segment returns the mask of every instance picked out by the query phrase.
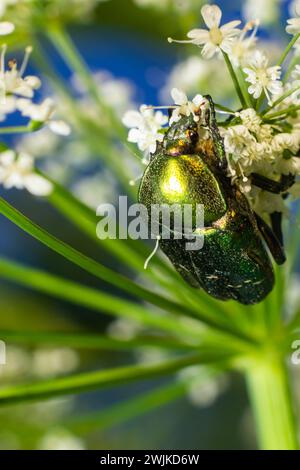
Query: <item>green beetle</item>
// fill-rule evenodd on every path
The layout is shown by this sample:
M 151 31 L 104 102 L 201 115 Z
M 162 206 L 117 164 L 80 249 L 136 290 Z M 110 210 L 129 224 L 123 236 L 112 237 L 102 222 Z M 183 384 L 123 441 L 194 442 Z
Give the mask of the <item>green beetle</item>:
M 204 228 L 193 227 L 195 235 L 200 234 L 204 236 L 204 247 L 197 251 L 186 251 L 186 238 L 179 239 L 161 239 L 158 244 L 180 274 L 191 286 L 204 289 L 209 295 L 222 300 L 234 299 L 243 304 L 254 304 L 263 300 L 274 287 L 274 274 L 272 264 L 265 245 L 267 245 L 275 260 L 279 265 L 285 262 L 285 255 L 282 245 L 281 222 L 281 215 L 277 213 L 272 214 L 272 230 L 251 208 L 246 198 L 227 175 L 227 161 L 223 142 L 217 126 L 213 101 L 210 96 L 205 96 L 209 104 L 205 112 L 205 127 L 209 130 L 210 139 L 200 139 L 200 126 L 194 119 L 194 115 L 182 116 L 178 122 L 172 124 L 166 133 L 162 143 L 158 145 L 144 173 L 139 190 L 139 202 L 147 207 L 149 215 L 152 204 L 204 204 Z M 295 181 L 291 175 L 285 176 L 278 182 L 270 180 L 254 173 L 251 177 L 253 184 L 273 193 L 284 193 Z

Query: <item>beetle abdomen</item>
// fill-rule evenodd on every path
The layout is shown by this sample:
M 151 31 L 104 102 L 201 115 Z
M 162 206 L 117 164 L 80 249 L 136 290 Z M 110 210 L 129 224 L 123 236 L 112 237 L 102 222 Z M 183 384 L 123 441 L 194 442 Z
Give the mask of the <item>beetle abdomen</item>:
M 139 192 L 139 202 L 145 205 L 149 212 L 152 204 L 189 204 L 194 207 L 197 204 L 203 204 L 204 208 L 204 220 L 206 225 L 218 219 L 226 212 L 227 206 L 218 182 L 213 174 L 199 155 L 182 155 L 174 157 L 163 154 L 157 154 L 146 169 L 143 177 Z
M 272 290 L 274 283 L 274 274 L 270 259 L 259 236 L 255 233 L 251 224 L 243 222 L 243 231 L 223 230 L 214 227 L 204 232 L 204 245 L 202 249 L 197 251 L 186 251 L 186 240 L 162 240 L 159 245 L 172 262 L 176 269 L 188 283 L 194 287 L 201 287 L 209 294 L 220 300 L 234 299 L 244 304 L 252 304 L 260 302 Z

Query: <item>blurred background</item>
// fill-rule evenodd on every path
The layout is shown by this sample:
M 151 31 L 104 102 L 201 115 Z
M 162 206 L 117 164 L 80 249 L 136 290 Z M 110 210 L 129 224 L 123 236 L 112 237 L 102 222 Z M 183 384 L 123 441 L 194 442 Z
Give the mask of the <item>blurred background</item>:
M 128 419 L 128 409 L 121 407 L 118 412 L 105 412 L 139 394 L 151 391 L 154 385 L 167 384 L 169 379 L 129 385 L 110 390 L 35 404 L 12 406 L 0 410 L 0 449 L 207 449 L 252 448 L 256 446 L 252 421 L 248 405 L 245 385 L 239 376 L 214 379 L 208 376 L 202 385 L 201 398 L 197 391 L 197 382 L 186 395 L 180 393 L 167 405 Z M 216 101 L 230 102 L 232 90 L 230 79 L 216 60 L 204 61 L 195 46 L 168 45 L 167 36 L 184 39 L 188 30 L 201 24 L 201 0 L 124 0 L 76 1 L 86 11 L 73 15 L 65 9 L 62 19 L 76 45 L 93 73 L 106 100 L 121 115 L 128 109 L 134 109 L 142 103 L 167 104 L 171 102 L 170 89 L 176 86 L 190 94 L 210 92 Z M 70 137 L 62 140 L 44 129 L 33 135 L 9 139 L 20 149 L 30 149 L 31 154 L 36 154 L 38 165 L 55 179 L 66 185 L 81 199 L 93 208 L 104 202 L 114 202 L 122 190 L 111 169 L 105 163 L 105 154 L 100 160 L 81 138 L 75 128 Z M 82 332 L 107 332 L 111 337 L 132 338 L 139 330 L 139 325 L 123 320 L 118 320 L 0 281 L 0 329 Z M 0 367 L 0 384 L 11 384 L 33 379 L 54 377 L 75 371 L 85 371 L 139 362 L 152 362 L 162 359 L 164 352 L 142 347 L 133 353 L 104 351 L 78 350 L 68 347 L 29 347 L 9 341 L 7 345 L 7 364 Z M 101 284 L 38 243 L 2 217 L 0 221 L 0 252 L 10 258 L 97 287 Z M 67 221 L 43 199 L 35 198 L 25 191 L 1 189 L 1 194 L 15 206 L 62 239 L 121 272 L 126 268 L 120 266 Z M 274 58 L 287 38 L 283 27 L 292 7 L 290 0 L 221 0 L 220 4 L 226 22 L 235 19 L 261 19 L 260 35 L 269 51 L 274 51 Z M 83 113 L 101 120 L 78 80 L 64 64 L 51 43 L 41 34 L 39 39 L 51 62 L 52 71 L 67 80 Z M 71 424 L 76 418 L 89 413 L 103 413 L 103 419 L 86 429 Z M 25 34 L 9 48 L 9 56 L 21 57 L 27 39 Z M 40 95 L 55 94 L 52 82 L 44 78 Z M 34 55 L 27 71 L 41 75 L 39 58 Z M 125 164 L 128 180 L 137 177 L 139 169 Z M 297 301 L 297 278 L 295 291 L 291 292 L 291 302 Z M 63 115 L 65 103 L 57 96 L 58 104 Z

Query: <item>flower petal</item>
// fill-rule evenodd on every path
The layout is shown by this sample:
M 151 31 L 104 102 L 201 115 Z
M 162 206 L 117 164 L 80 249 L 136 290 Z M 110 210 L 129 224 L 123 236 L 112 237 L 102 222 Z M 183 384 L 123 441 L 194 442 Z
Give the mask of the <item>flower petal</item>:
M 187 33 L 187 36 L 192 39 L 193 39 L 193 43 L 198 44 L 205 44 L 209 39 L 209 31 L 202 29 L 193 29 Z
M 216 52 L 217 52 L 219 48 L 214 44 L 210 42 L 209 42 L 207 43 L 206 43 L 201 52 L 202 56 L 208 59 L 212 58 Z
M 222 13 L 221 9 L 216 5 L 204 5 L 201 10 L 201 13 L 205 23 L 208 27 L 210 29 L 217 27 L 219 27 L 221 21 Z
M 53 190 L 53 186 L 51 182 L 39 175 L 33 173 L 24 177 L 24 185 L 29 192 L 34 195 L 39 196 L 45 196 L 49 195 L 52 191 Z
M 71 129 L 69 125 L 64 121 L 60 120 L 52 120 L 54 121 L 50 121 L 48 125 L 52 132 L 59 135 L 66 136 L 70 135 L 71 131 Z
M 235 28 L 241 24 L 241 21 L 239 20 L 235 20 L 221 26 L 220 29 L 223 32 L 225 32 L 229 30 L 233 30 L 237 32 L 237 34 L 241 31 Z
M 13 23 L 9 22 L 0 22 L 0 35 L 6 35 L 10 34 L 14 31 L 15 27 Z
M 187 103 L 188 101 L 187 95 L 181 90 L 177 89 L 178 88 L 173 88 L 171 91 L 171 95 L 173 99 L 175 104 L 179 105 L 183 105 Z

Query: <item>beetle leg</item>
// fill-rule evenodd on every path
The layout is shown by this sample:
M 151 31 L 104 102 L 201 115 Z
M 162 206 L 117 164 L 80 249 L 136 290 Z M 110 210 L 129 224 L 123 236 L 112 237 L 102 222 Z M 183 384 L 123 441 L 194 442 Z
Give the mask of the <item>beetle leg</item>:
M 280 265 L 286 261 L 286 258 L 283 247 L 277 237 L 273 231 L 258 214 L 254 212 L 255 217 L 259 230 L 263 237 L 276 263 Z
M 218 159 L 220 167 L 222 171 L 226 170 L 227 166 L 226 152 L 225 151 L 223 138 L 221 136 L 217 124 L 215 109 L 214 103 L 210 95 L 205 96 L 209 104 L 209 109 L 206 110 L 206 114 L 205 118 L 206 120 L 206 124 L 209 129 L 211 133 L 214 145 L 215 154 Z
M 277 238 L 283 247 L 283 242 L 282 223 L 282 213 L 277 211 L 272 213 L 271 212 L 270 217 L 271 221 L 272 229 Z
M 275 181 L 263 176 L 256 173 L 251 173 L 251 180 L 252 184 L 266 191 L 270 192 L 274 194 L 279 194 L 285 192 L 294 184 L 295 180 L 295 176 L 291 174 L 286 175 L 282 175 L 280 181 Z

